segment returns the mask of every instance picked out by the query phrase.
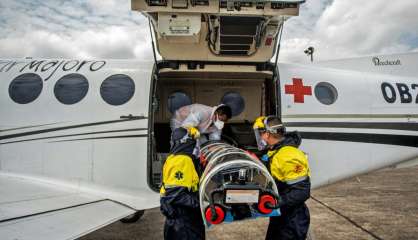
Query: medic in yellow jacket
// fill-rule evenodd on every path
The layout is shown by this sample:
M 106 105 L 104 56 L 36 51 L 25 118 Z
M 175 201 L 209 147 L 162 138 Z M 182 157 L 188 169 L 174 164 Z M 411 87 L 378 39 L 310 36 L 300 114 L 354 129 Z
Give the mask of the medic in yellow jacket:
M 160 201 L 162 214 L 166 217 L 164 229 L 164 239 L 171 239 L 175 240 L 179 239 L 186 240 L 191 239 L 196 240 L 205 239 L 205 229 L 200 211 L 198 191 L 199 177 L 200 167 L 198 162 L 192 154 L 196 144 L 196 140 L 188 134 L 188 130 L 181 128 L 176 128 L 172 134 L 172 145 L 170 153 L 163 166 L 162 185 L 160 192 L 161 196 Z
M 296 132 L 292 132 L 286 133 L 285 128 L 279 118 L 274 116 L 263 117 L 263 116 L 256 119 L 253 126 L 258 146 L 260 150 L 268 149 L 267 154 L 263 156 L 263 160 L 267 162 L 267 166 L 275 181 L 278 188 L 280 199 L 277 201 L 281 211 L 281 216 L 277 217 L 271 217 L 267 232 L 266 239 L 278 239 L 282 240 L 287 239 L 297 240 L 298 239 L 305 240 L 307 235 L 310 221 L 309 211 L 305 203 L 310 196 L 310 171 L 307 157 L 298 147 L 301 142 L 301 136 Z

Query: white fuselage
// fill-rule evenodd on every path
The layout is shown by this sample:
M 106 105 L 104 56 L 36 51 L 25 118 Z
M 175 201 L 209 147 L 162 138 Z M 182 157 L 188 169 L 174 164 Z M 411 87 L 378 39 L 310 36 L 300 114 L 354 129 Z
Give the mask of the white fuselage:
M 0 169 L 0 174 L 16 176 L 59 184 L 120 202 L 139 210 L 158 206 L 159 194 L 151 189 L 153 157 L 152 137 L 150 117 L 152 113 L 150 105 L 153 81 L 153 62 L 112 60 L 84 62 L 80 60 L 0 60 Z M 358 69 L 350 70 L 335 66 L 280 64 L 280 96 L 278 109 L 289 131 L 298 129 L 304 139 L 300 148 L 309 155 L 313 185 L 316 187 L 358 174 L 366 172 L 418 157 L 417 125 L 418 106 L 416 101 L 418 90 L 416 77 L 400 73 L 395 75 Z M 35 94 L 29 94 L 29 98 L 22 97 L 28 89 L 35 89 Z M 117 91 L 115 96 L 109 93 L 114 87 Z M 246 115 L 255 109 L 246 109 Z M 330 96 L 329 85 L 334 87 Z M 41 78 L 41 90 L 38 95 L 39 86 Z M 31 83 L 25 87 L 25 80 Z

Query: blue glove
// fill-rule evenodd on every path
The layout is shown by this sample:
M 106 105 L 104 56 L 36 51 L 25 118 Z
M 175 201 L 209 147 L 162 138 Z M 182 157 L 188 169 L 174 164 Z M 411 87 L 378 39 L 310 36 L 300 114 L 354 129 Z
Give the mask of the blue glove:
M 264 154 L 261 158 L 262 161 L 264 162 L 268 162 L 269 160 L 269 156 L 266 154 Z

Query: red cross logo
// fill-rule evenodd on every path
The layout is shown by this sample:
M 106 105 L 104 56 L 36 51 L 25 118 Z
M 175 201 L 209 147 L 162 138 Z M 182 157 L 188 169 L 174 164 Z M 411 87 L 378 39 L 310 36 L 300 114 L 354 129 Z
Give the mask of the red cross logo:
M 285 93 L 288 94 L 293 94 L 294 96 L 294 102 L 297 103 L 304 103 L 304 95 L 312 95 L 312 91 L 311 86 L 304 86 L 301 78 L 292 78 L 293 82 L 293 85 L 285 85 Z

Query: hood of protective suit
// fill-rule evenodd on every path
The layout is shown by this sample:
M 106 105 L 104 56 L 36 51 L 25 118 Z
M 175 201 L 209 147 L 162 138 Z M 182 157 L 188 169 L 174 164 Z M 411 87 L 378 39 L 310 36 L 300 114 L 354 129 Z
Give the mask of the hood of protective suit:
M 284 135 L 284 139 L 280 142 L 273 146 L 273 149 L 276 149 L 284 146 L 288 146 L 299 147 L 302 141 L 301 135 L 296 131 L 292 131 L 294 132 L 286 132 Z
M 210 133 L 218 135 L 212 140 L 220 140 L 221 130 L 215 127 L 213 123 L 213 116 L 215 111 L 217 107 L 212 107 L 201 104 L 192 104 L 190 105 L 184 106 L 177 110 L 174 114 L 171 120 L 171 128 L 172 130 L 176 129 L 180 127 L 186 128 L 192 126 L 197 128 L 201 134 L 210 134 Z
M 188 155 L 192 155 L 195 147 L 196 141 L 192 140 L 185 143 L 174 144 L 170 151 L 171 154 L 180 154 L 180 153 Z
M 197 141 L 188 136 L 188 133 L 186 129 L 182 128 L 177 128 L 172 132 L 171 141 L 171 145 L 170 153 L 173 154 L 184 153 L 182 154 L 192 155 L 194 149 Z

